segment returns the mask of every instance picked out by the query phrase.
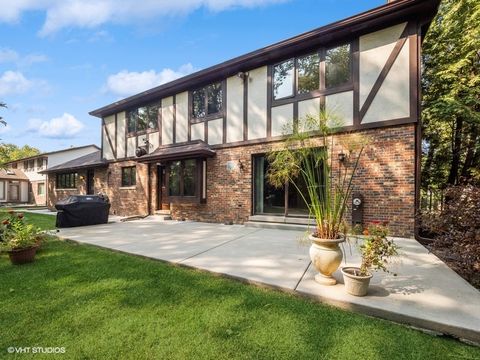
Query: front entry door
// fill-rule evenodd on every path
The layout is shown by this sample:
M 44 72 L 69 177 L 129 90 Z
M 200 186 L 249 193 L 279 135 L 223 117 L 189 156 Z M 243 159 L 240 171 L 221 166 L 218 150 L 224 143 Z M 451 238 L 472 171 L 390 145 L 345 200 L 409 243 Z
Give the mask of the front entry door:
M 163 191 L 164 183 L 164 172 L 165 167 L 161 165 L 157 165 L 157 200 L 156 207 L 157 205 L 157 210 L 162 210 Z
M 88 171 L 87 169 L 86 186 L 87 195 L 94 195 L 94 171 L 93 169 L 89 169 Z

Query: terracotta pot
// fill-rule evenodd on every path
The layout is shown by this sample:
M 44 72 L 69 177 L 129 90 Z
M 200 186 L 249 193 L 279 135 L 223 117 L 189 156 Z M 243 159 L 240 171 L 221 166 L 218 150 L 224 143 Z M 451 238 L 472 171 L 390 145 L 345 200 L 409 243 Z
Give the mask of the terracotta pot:
M 38 246 L 34 246 L 27 248 L 8 251 L 9 257 L 11 261 L 12 264 L 23 264 L 33 262 L 35 258 L 36 253 Z
M 345 287 L 347 292 L 352 295 L 357 296 L 364 296 L 367 294 L 370 281 L 373 275 L 369 273 L 367 276 L 355 275 L 360 273 L 360 268 L 356 267 L 343 267 L 341 270 L 343 275 Z
M 323 239 L 310 235 L 309 239 L 312 243 L 309 252 L 311 260 L 313 265 L 319 273 L 315 276 L 315 280 L 319 283 L 325 285 L 335 285 L 337 280 L 331 276 L 338 268 L 343 258 L 343 252 L 338 245 L 346 240 L 343 236 L 336 239 Z

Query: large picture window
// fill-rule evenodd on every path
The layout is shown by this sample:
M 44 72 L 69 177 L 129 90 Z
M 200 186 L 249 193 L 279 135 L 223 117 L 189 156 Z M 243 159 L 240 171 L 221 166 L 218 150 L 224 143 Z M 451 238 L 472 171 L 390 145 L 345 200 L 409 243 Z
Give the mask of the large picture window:
M 56 188 L 59 189 L 73 189 L 77 187 L 77 180 L 78 174 L 76 173 L 60 173 L 56 175 Z
M 169 192 L 169 196 L 182 197 L 193 197 L 197 195 L 197 185 L 198 181 L 197 176 L 197 160 L 193 159 L 188 160 L 174 161 L 170 163 L 169 168 L 169 184 L 168 188 Z
M 133 109 L 127 112 L 127 129 L 128 133 L 138 133 L 145 132 L 148 130 L 158 130 L 158 116 L 160 107 L 158 103 L 149 105 Z
M 217 116 L 223 112 L 223 89 L 222 82 L 218 82 L 196 90 L 192 92 L 192 118 L 197 120 L 201 120 L 207 118 Z
M 126 187 L 135 186 L 136 184 L 136 169 L 135 165 L 130 167 L 122 167 L 121 172 L 121 185 L 122 187 Z
M 326 51 L 325 62 L 325 84 L 327 88 L 338 86 L 347 83 L 351 80 L 351 53 L 350 44 L 344 45 L 329 49 Z
M 352 79 L 351 70 L 352 57 L 350 44 L 345 44 L 340 46 L 335 47 L 313 53 L 296 58 L 289 59 L 273 66 L 272 86 L 273 100 L 279 100 L 288 101 L 288 97 L 294 99 L 298 96 L 302 98 L 308 97 L 312 93 L 319 90 L 329 89 L 351 83 Z M 322 61 L 325 63 L 325 74 L 320 72 Z M 313 96 L 319 96 L 317 91 Z M 322 84 L 325 84 L 324 89 Z

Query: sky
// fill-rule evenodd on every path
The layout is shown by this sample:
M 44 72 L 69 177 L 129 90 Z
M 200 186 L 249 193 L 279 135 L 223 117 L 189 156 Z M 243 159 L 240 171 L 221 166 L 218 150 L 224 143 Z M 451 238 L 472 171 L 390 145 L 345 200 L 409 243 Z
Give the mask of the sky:
M 386 0 L 113 0 L 0 0 L 0 101 L 5 102 L 9 109 L 0 109 L 0 114 L 8 123 L 7 127 L 0 127 L 0 141 L 21 146 L 27 144 L 38 148 L 43 152 L 90 144 L 100 145 L 100 119 L 90 116 L 88 112 L 134 94 L 282 40 L 384 4 Z

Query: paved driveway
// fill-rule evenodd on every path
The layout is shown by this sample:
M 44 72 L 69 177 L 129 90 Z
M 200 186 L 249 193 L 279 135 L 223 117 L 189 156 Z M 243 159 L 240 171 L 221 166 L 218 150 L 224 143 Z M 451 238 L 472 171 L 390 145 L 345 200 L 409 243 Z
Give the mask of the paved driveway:
M 112 249 L 203 269 L 307 295 L 337 306 L 452 335 L 480 343 L 480 293 L 457 275 L 441 261 L 413 239 L 395 238 L 401 249 L 401 255 L 392 270 L 399 276 L 377 273 L 372 280 L 368 296 L 361 298 L 346 294 L 343 285 L 343 280 L 339 270 L 334 275 L 339 283 L 334 286 L 322 286 L 314 281 L 315 270 L 310 266 L 307 247 L 298 242 L 305 236 L 303 232 L 253 228 L 237 225 L 224 225 L 193 222 L 159 221 L 153 217 L 129 222 L 118 222 L 94 226 L 63 229 L 59 232 L 60 237 Z M 352 253 L 346 248 L 346 265 L 358 265 L 361 260 L 353 247 Z

